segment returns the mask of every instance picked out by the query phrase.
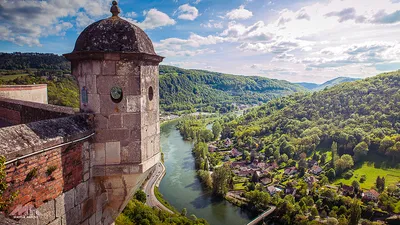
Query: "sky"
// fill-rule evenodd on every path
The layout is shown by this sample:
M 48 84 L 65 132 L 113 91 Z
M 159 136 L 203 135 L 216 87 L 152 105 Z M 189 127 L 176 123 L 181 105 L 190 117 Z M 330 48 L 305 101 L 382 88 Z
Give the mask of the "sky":
M 381 73 L 400 69 L 400 0 L 228 0 L 119 0 L 118 4 L 122 11 L 120 16 L 145 30 L 153 42 L 157 54 L 166 57 L 163 64 L 176 66 L 189 69 L 202 69 L 226 73 L 251 76 L 260 76 L 296 82 L 306 82 L 321 83 L 339 76 L 366 78 Z M 62 54 L 72 52 L 77 38 L 82 30 L 93 22 L 111 16 L 110 10 L 111 0 L 52 0 L 44 1 L 0 0 L 0 52 L 38 52 Z

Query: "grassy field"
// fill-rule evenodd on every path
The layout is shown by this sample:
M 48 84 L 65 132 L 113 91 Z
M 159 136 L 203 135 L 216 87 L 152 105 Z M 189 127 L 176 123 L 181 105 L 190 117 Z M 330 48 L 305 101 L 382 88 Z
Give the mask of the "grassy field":
M 355 180 L 359 181 L 362 175 L 366 175 L 366 181 L 360 184 L 362 189 L 369 189 L 375 186 L 377 176 L 384 177 L 386 182 L 386 187 L 392 184 L 396 184 L 400 182 L 400 168 L 385 168 L 384 164 L 386 159 L 381 156 L 374 154 L 369 154 L 367 160 L 355 167 L 353 177 L 347 180 L 342 178 L 335 181 L 335 184 L 342 183 L 347 185 L 351 185 L 352 181 Z
M 236 191 L 245 190 L 245 188 L 244 183 L 237 183 L 235 184 L 234 185 L 234 190 Z
M 17 74 L 15 75 L 0 75 L 0 80 L 4 81 L 8 81 L 13 80 L 19 77 L 26 76 L 29 74 Z

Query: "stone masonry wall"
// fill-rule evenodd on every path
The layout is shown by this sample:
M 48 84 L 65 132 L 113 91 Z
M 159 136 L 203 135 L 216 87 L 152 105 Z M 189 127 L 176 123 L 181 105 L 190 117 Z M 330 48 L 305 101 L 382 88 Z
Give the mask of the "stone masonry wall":
M 48 103 L 47 84 L 39 84 L 35 85 L 0 85 L 0 97 L 19 100 L 41 103 L 46 104 Z
M 17 100 L 2 98 L 0 96 L 0 118 L 14 125 L 20 124 L 29 123 L 42 120 L 58 118 L 67 116 L 72 115 L 76 112 L 71 108 L 58 106 L 39 103 Z

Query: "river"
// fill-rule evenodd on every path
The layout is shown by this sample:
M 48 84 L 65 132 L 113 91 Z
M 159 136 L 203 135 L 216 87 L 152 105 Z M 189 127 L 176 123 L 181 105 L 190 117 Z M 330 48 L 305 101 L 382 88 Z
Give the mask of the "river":
M 187 209 L 187 215 L 195 214 L 199 218 L 204 218 L 212 225 L 241 225 L 246 224 L 251 221 L 250 215 L 238 207 L 231 204 L 223 199 L 217 200 L 211 196 L 211 192 L 203 190 L 200 182 L 196 175 L 194 159 L 191 151 L 193 144 L 192 142 L 184 141 L 175 126 L 177 122 L 170 122 L 161 126 L 161 147 L 164 154 L 166 173 L 160 184 L 159 190 L 167 201 L 178 210 Z

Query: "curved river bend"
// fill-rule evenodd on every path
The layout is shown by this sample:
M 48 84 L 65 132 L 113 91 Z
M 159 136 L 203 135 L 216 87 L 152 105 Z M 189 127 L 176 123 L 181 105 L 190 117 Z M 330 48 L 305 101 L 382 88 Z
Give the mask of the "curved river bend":
M 193 142 L 183 141 L 182 137 L 176 127 L 177 122 L 169 122 L 161 126 L 161 147 L 164 154 L 166 173 L 160 184 L 159 190 L 167 201 L 178 210 L 187 209 L 187 215 L 195 214 L 197 217 L 206 219 L 212 225 L 241 225 L 246 224 L 252 220 L 246 212 L 224 200 L 216 200 L 212 198 L 210 192 L 203 190 L 200 182 L 196 175 L 195 164 L 191 150 L 192 150 Z

